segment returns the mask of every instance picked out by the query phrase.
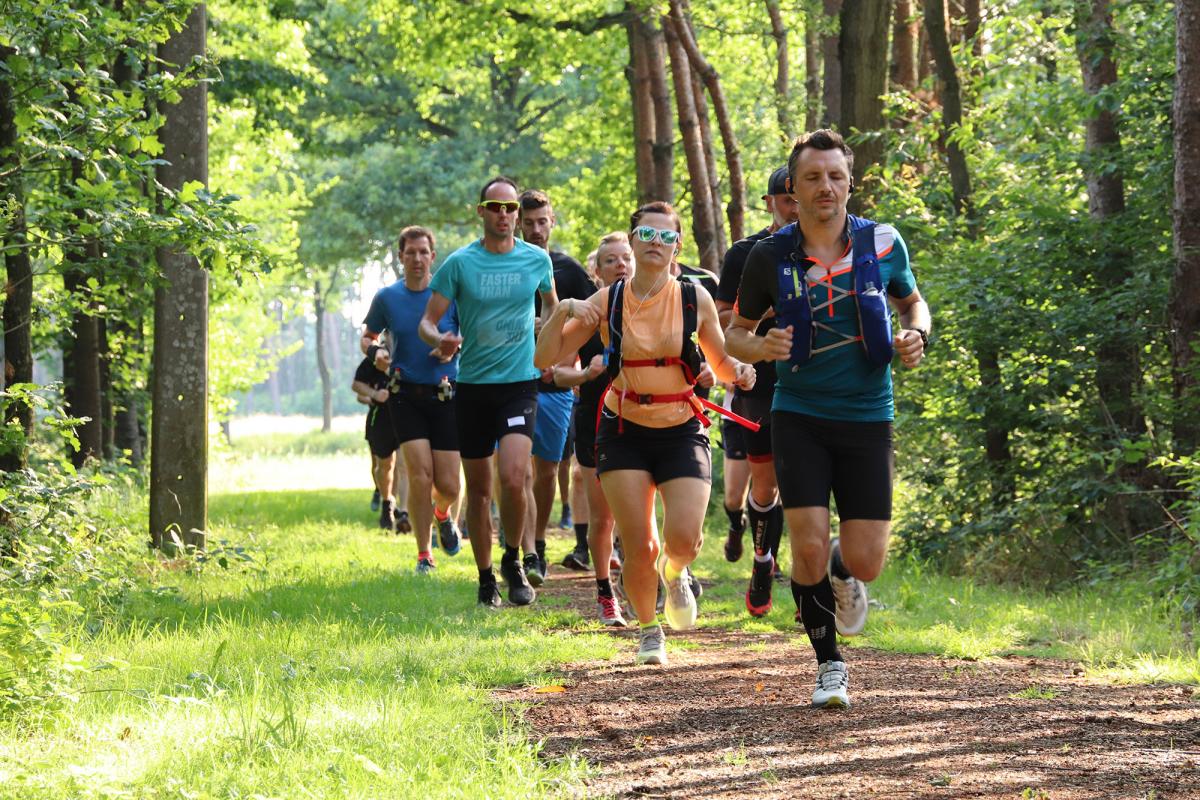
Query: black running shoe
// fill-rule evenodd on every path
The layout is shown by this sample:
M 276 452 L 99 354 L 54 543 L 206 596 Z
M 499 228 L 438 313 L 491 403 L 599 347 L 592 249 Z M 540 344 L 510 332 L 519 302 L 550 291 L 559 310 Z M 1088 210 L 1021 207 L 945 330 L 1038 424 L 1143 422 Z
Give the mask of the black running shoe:
M 438 532 L 436 539 L 440 540 L 441 546 L 448 556 L 452 556 L 457 555 L 461 548 L 461 536 L 452 518 L 448 517 L 443 521 L 436 521 Z
M 590 555 L 587 549 L 581 549 L 577 547 L 567 554 L 563 559 L 561 563 L 566 568 L 577 571 L 586 571 L 590 569 Z
M 402 534 L 411 533 L 413 529 L 409 517 L 407 510 L 402 510 L 398 512 L 396 520 L 396 532 Z
M 544 575 L 541 573 L 539 559 L 536 553 L 527 553 L 522 560 L 522 565 L 529 584 L 535 587 L 540 587 L 544 582 Z
M 521 562 L 515 559 L 510 562 L 506 562 L 502 560 L 500 572 L 508 587 L 508 596 L 509 602 L 515 605 L 528 605 L 534 602 L 536 594 L 527 577 Z
M 754 561 L 749 587 L 745 596 L 745 605 L 751 616 L 758 618 L 765 616 L 770 612 L 772 605 L 772 589 L 773 585 L 772 576 L 774 559 L 767 562 Z
M 388 532 L 393 532 L 395 528 L 395 514 L 393 502 L 389 500 L 382 501 L 379 522 L 379 528 Z
M 483 606 L 491 608 L 499 608 L 502 603 L 501 597 L 496 581 L 492 580 L 487 582 L 480 582 L 478 592 L 478 603 Z
M 726 560 L 731 563 L 739 561 L 743 554 L 743 537 L 744 531 L 739 531 L 731 527 L 728 531 L 727 538 L 724 547 L 724 552 Z
M 370 508 L 372 512 L 379 512 L 381 505 L 381 498 L 379 490 L 375 489 L 370 502 Z

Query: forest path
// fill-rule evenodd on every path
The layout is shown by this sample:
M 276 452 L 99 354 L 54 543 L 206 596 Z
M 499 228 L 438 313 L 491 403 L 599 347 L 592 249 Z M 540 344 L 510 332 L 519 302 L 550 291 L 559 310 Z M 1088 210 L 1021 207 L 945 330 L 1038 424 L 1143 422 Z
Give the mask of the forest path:
M 628 640 L 617 659 L 568 667 L 559 693 L 531 688 L 498 692 L 499 699 L 530 704 L 524 716 L 548 759 L 578 754 L 597 769 L 586 790 L 588 797 L 823 798 L 1033 798 L 1053 800 L 1200 798 L 1200 699 L 1191 687 L 1115 685 L 1090 679 L 1073 663 L 1024 657 L 973 661 L 847 648 L 852 709 L 820 712 L 808 708 L 816 670 L 807 647 L 792 636 L 707 629 L 681 633 L 668 630 L 668 641 L 677 644 L 666 667 L 633 666 L 634 633 L 614 633 Z M 588 619 L 594 615 L 593 584 L 589 577 L 552 572 L 550 585 Z

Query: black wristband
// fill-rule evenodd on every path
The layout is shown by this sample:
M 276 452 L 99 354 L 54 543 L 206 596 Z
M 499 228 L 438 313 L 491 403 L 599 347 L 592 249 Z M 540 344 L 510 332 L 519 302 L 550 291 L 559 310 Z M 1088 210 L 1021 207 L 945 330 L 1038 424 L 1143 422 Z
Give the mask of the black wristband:
M 923 344 L 923 350 L 928 350 L 929 346 L 929 332 L 923 329 L 917 328 L 909 329 L 918 332 L 922 340 Z

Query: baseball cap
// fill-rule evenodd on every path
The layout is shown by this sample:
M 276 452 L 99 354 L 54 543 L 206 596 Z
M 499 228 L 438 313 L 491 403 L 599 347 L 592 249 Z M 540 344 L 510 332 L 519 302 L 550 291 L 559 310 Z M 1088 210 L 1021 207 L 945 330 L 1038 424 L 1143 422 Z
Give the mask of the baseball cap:
M 775 170 L 771 175 L 769 179 L 766 195 L 773 195 L 788 194 L 787 181 L 789 177 L 787 167 L 783 166 Z

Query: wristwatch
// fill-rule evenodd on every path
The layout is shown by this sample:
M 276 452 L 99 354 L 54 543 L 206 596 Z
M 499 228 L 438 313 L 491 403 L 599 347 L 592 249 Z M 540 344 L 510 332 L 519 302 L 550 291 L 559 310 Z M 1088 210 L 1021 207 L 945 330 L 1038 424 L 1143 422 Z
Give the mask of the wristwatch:
M 929 332 L 923 329 L 919 328 L 912 328 L 908 330 L 913 330 L 917 332 L 920 336 L 923 344 L 923 350 L 928 350 L 929 344 Z

